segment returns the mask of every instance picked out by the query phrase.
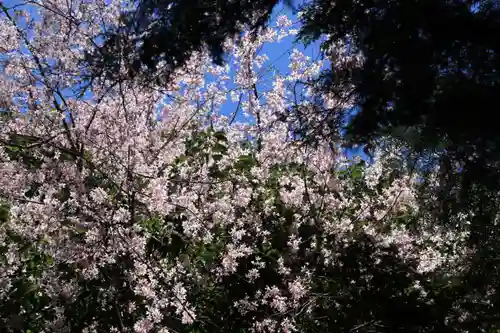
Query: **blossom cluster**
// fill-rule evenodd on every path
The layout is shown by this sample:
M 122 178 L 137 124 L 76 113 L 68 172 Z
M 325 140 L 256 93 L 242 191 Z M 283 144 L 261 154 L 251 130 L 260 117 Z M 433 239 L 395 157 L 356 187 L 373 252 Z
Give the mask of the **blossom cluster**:
M 84 54 L 96 44 L 100 33 L 119 22 L 122 1 L 78 1 L 38 0 L 13 10 L 3 6 L 0 18 L 0 104 L 0 199 L 8 208 L 8 216 L 0 226 L 0 304 L 16 304 L 18 313 L 8 320 L 34 332 L 168 332 L 222 329 L 235 332 L 237 327 L 256 332 L 302 332 L 327 307 L 341 307 L 341 303 L 329 304 L 324 291 L 342 297 L 342 289 L 326 289 L 323 275 L 342 271 L 347 264 L 347 252 L 365 242 L 373 244 L 367 260 L 377 267 L 393 246 L 402 265 L 416 263 L 418 277 L 456 261 L 463 252 L 464 234 L 451 234 L 420 218 L 414 187 L 418 180 L 407 167 L 396 179 L 388 177 L 387 155 L 382 154 L 370 166 L 346 159 L 338 147 L 322 140 L 314 146 L 302 145 L 290 130 L 297 119 L 286 117 L 286 109 L 312 109 L 316 90 L 308 87 L 299 95 L 295 89 L 296 82 L 312 82 L 323 66 L 295 48 L 289 54 L 289 72 L 273 75 L 273 82 L 265 82 L 262 73 L 270 61 L 261 51 L 264 44 L 277 43 L 297 33 L 287 17 L 278 18 L 278 27 L 266 27 L 258 35 L 246 34 L 237 41 L 227 39 L 226 50 L 234 56 L 228 66 L 214 66 L 206 50 L 197 51 L 186 65 L 176 70 L 167 86 L 133 80 L 112 83 L 102 76 L 90 83 L 85 80 Z M 350 107 L 349 102 L 323 95 L 324 106 Z M 411 227 L 393 222 L 400 217 L 416 220 Z M 27 301 L 17 302 L 21 286 Z M 235 109 L 226 111 L 232 99 Z

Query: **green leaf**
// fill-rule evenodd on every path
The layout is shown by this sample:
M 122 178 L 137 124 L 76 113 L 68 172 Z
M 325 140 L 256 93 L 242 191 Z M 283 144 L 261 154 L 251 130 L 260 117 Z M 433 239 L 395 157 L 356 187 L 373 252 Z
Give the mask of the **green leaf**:
M 257 164 L 257 162 L 254 156 L 250 155 L 241 155 L 235 165 L 235 168 L 239 170 L 249 170 Z
M 351 173 L 351 177 L 355 180 L 357 180 L 361 178 L 363 174 L 363 173 L 361 169 L 356 167 Z
M 0 224 L 8 221 L 9 216 L 9 212 L 10 210 L 8 205 L 3 203 L 0 203 Z
M 226 142 L 228 141 L 226 137 L 226 134 L 222 131 L 218 131 L 214 133 L 214 136 L 217 140 Z
M 228 149 L 227 146 L 224 145 L 220 143 L 217 143 L 212 149 L 213 152 L 216 153 L 226 153 Z
M 157 216 L 150 219 L 146 219 L 142 221 L 138 224 L 142 227 L 148 232 L 152 234 L 158 234 L 161 230 L 163 226 L 163 220 L 161 217 Z

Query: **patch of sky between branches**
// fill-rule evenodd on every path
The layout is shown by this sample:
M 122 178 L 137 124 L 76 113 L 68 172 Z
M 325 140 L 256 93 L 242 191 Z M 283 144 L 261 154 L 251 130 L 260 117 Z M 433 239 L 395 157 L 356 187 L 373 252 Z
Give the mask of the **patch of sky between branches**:
M 278 74 L 284 76 L 288 75 L 290 71 L 288 67 L 293 49 L 297 49 L 305 55 L 314 60 L 320 57 L 320 43 L 319 41 L 306 46 L 296 40 L 295 36 L 286 36 L 278 42 L 265 43 L 258 54 L 267 56 L 267 60 L 264 62 L 262 67 L 256 70 L 259 75 L 259 79 L 256 86 L 260 99 L 263 99 L 263 94 L 272 89 L 272 83 Z M 280 16 L 285 15 L 293 22 L 292 29 L 300 29 L 300 24 L 296 15 L 292 9 L 282 4 L 278 4 L 274 9 L 268 26 L 275 27 Z M 228 92 L 227 100 L 222 107 L 221 114 L 227 116 L 232 115 L 236 110 L 239 102 L 231 100 Z M 230 79 L 229 81 L 228 90 L 235 88 L 235 84 L 231 84 L 234 80 L 237 69 L 232 60 L 232 54 L 227 54 L 226 60 L 230 70 L 229 75 Z M 234 119 L 238 122 L 254 122 L 255 119 L 243 117 L 243 113 L 239 112 Z M 207 73 L 207 85 L 217 79 L 212 75 Z M 248 101 L 248 94 L 243 94 L 241 101 Z

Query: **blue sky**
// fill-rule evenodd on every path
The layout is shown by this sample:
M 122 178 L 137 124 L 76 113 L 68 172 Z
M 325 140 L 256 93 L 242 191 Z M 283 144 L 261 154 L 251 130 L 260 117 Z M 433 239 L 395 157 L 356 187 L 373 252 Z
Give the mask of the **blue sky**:
M 289 58 L 291 51 L 295 48 L 315 60 L 320 54 L 320 41 L 314 42 L 306 47 L 301 43 L 296 41 L 294 36 L 288 36 L 279 43 L 268 43 L 262 48 L 262 53 L 267 55 L 268 59 L 263 67 L 267 67 L 272 66 L 276 71 L 269 71 L 264 77 L 264 84 L 258 84 L 257 88 L 260 92 L 269 90 L 270 87 L 265 85 L 272 79 L 273 73 L 277 72 L 285 75 L 288 71 Z M 287 15 L 294 23 L 293 28 L 298 29 L 300 28 L 297 17 L 292 9 L 281 3 L 274 8 L 270 25 L 272 26 L 276 24 L 276 19 L 281 15 Z M 232 102 L 228 95 L 227 102 L 223 105 L 222 112 L 224 114 L 232 113 L 236 108 L 238 102 Z M 5 0 L 4 5 L 8 7 L 23 2 L 18 0 Z M 293 3 L 294 8 L 297 9 L 308 0 L 295 0 Z M 359 150 L 356 152 L 351 150 L 347 155 L 359 154 Z M 72 92 L 69 90 L 63 94 L 72 95 Z M 234 68 L 231 68 L 230 76 L 234 74 Z M 242 116 L 235 118 L 238 120 L 243 120 Z M 209 76 L 207 81 L 210 82 Z
M 320 43 L 316 42 L 306 47 L 301 43 L 296 41 L 294 36 L 287 36 L 278 43 L 266 43 L 260 53 L 267 55 L 268 59 L 263 66 L 264 72 L 269 68 L 273 68 L 262 77 L 262 83 L 256 85 L 259 92 L 267 91 L 270 87 L 265 85 L 273 79 L 273 73 L 279 73 L 285 75 L 289 72 L 288 66 L 290 55 L 293 49 L 297 49 L 306 55 L 314 59 L 319 56 L 320 47 Z M 277 18 L 282 15 L 286 15 L 294 23 L 293 28 L 297 30 L 300 26 L 297 18 L 292 9 L 281 3 L 275 7 L 271 17 L 270 25 L 275 27 Z M 223 107 L 222 114 L 228 114 L 233 113 L 237 106 L 237 102 L 232 102 L 229 98 Z M 234 66 L 230 66 L 231 71 L 230 76 L 234 75 L 235 70 Z M 302 2 L 296 1 L 294 3 L 295 7 Z M 227 56 L 228 63 L 231 63 L 230 59 L 230 55 Z M 236 120 L 242 120 L 242 117 L 237 117 Z
M 262 53 L 267 55 L 269 59 L 264 65 L 263 67 L 271 66 L 275 68 L 276 72 L 283 73 L 283 74 L 288 72 L 289 57 L 292 50 L 297 49 L 307 56 L 311 57 L 311 59 L 315 59 L 320 56 L 320 51 L 321 41 L 317 41 L 312 43 L 306 47 L 301 43 L 295 40 L 294 36 L 285 37 L 280 43 L 269 43 L 264 46 L 262 50 Z M 300 25 L 296 16 L 292 9 L 280 3 L 279 5 L 275 7 L 270 24 L 272 26 L 276 24 L 276 19 L 281 15 L 287 15 L 295 24 L 293 28 L 299 29 Z M 224 104 L 222 112 L 224 114 L 228 114 L 233 113 L 237 106 L 237 102 L 233 102 L 228 98 L 227 102 Z M 363 153 L 362 148 L 346 151 L 347 157 L 359 156 L 365 159 L 368 157 Z M 263 84 L 258 84 L 256 88 L 260 91 L 265 91 L 270 89 Z M 294 6 L 295 8 L 308 1 L 294 1 Z M 273 72 L 270 72 L 265 79 L 272 79 Z M 243 120 L 243 118 L 237 116 L 235 120 Z M 234 73 L 234 68 L 231 68 L 231 72 L 230 75 Z

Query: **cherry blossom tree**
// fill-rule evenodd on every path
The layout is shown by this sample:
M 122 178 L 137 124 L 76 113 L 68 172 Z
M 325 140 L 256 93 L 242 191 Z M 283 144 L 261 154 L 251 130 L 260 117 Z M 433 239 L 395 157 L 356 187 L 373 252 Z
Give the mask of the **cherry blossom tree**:
M 108 27 L 119 25 L 119 14 L 126 4 L 119 1 L 29 1 L 18 7 L 3 5 L 0 20 L 1 47 L 0 194 L 3 215 L 0 231 L 0 328 L 5 331 L 42 332 L 282 332 L 454 331 L 454 316 L 464 315 L 450 303 L 437 312 L 435 286 L 459 269 L 468 248 L 463 244 L 468 231 L 452 232 L 432 223 L 416 200 L 416 189 L 420 181 L 411 164 L 399 159 L 395 151 L 381 152 L 373 163 L 346 159 L 339 147 L 322 141 L 314 145 L 302 144 L 294 129 L 301 128 L 303 120 L 322 125 L 318 107 L 350 107 L 348 97 L 340 99 L 319 92 L 312 83 L 323 65 L 297 50 L 291 51 L 289 72 L 274 74 L 271 82 L 263 77 L 267 57 L 260 51 L 265 43 L 275 43 L 296 32 L 288 18 L 281 16 L 276 27 L 263 28 L 258 35 L 247 34 L 226 43 L 226 50 L 233 55 L 231 66 L 213 66 L 208 52 L 194 54 L 187 64 L 177 70 L 167 85 L 135 80 L 109 82 L 104 75 L 88 81 L 81 61 Z M 231 114 L 223 111 L 229 98 L 237 105 Z M 300 108 L 302 119 L 293 115 Z M 394 173 L 393 161 L 400 163 Z

